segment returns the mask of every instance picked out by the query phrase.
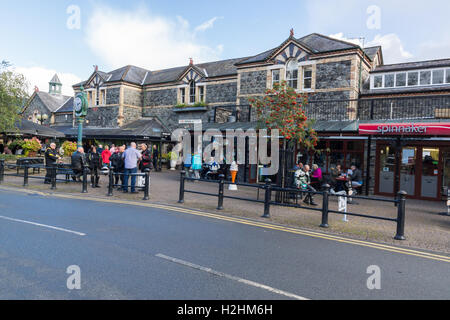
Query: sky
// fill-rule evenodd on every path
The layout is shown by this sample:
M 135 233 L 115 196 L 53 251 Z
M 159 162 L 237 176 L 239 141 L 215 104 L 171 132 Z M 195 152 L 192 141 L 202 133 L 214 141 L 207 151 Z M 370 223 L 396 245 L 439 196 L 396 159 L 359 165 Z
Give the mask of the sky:
M 63 83 L 63 94 L 73 95 L 72 85 L 88 78 L 94 70 L 94 65 L 98 65 L 100 70 L 107 72 L 126 65 L 134 65 L 151 70 L 188 65 L 191 56 L 195 63 L 250 56 L 275 48 L 289 37 L 290 28 L 294 28 L 296 38 L 315 32 L 367 46 L 383 45 L 384 64 L 433 59 L 450 58 L 450 0 L 415 1 L 411 0 L 382 0 L 376 1 L 354 0 L 269 1 L 263 0 L 227 0 L 155 1 L 57 0 L 0 0 L 0 61 L 7 60 L 13 65 L 14 70 L 25 75 L 28 81 L 30 93 L 36 85 L 42 91 L 48 91 L 48 82 L 56 72 Z

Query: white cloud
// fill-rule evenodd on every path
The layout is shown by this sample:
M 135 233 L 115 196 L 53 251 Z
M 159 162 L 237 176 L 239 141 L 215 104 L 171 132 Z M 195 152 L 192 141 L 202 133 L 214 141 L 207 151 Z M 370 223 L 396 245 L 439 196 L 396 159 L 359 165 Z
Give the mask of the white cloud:
M 398 36 L 393 33 L 383 35 L 376 35 L 374 39 L 368 42 L 365 46 L 368 47 L 380 45 L 382 46 L 383 56 L 385 64 L 399 63 L 403 62 L 412 61 L 414 56 L 409 52 L 405 50 L 402 42 Z
M 70 73 L 65 73 L 43 67 L 22 67 L 18 66 L 13 68 L 16 72 L 24 75 L 29 85 L 29 93 L 31 94 L 36 86 L 42 91 L 48 92 L 49 86 L 49 82 L 53 77 L 56 73 L 62 83 L 62 95 L 72 96 L 75 95 L 71 86 L 82 81 L 79 77 L 74 74 Z
M 196 38 L 196 30 L 191 28 L 188 21 L 180 17 L 172 19 L 152 14 L 144 7 L 129 11 L 117 10 L 104 6 L 95 8 L 89 20 L 86 32 L 86 40 L 91 49 L 95 53 L 112 68 L 118 68 L 130 64 L 154 70 L 170 67 L 188 65 L 190 56 L 196 63 L 215 60 L 219 59 L 223 49 L 221 45 L 214 47 L 202 44 Z M 214 18 L 197 27 L 198 31 L 203 31 L 212 27 L 217 18 Z
M 221 19 L 221 17 L 215 17 L 203 23 L 195 28 L 195 32 L 202 32 L 213 27 L 215 22 L 219 19 Z
M 343 33 L 344 32 L 339 32 L 341 33 L 333 34 L 329 35 L 329 37 L 333 37 L 332 38 L 348 42 L 361 46 L 363 45 L 361 38 L 346 38 Z

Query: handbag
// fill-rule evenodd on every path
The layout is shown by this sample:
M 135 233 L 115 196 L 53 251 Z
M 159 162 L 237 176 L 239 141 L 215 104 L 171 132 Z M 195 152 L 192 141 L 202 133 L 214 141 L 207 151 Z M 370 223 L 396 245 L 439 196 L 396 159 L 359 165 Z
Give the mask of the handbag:
M 139 176 L 137 180 L 137 187 L 145 187 L 145 177 L 141 176 Z

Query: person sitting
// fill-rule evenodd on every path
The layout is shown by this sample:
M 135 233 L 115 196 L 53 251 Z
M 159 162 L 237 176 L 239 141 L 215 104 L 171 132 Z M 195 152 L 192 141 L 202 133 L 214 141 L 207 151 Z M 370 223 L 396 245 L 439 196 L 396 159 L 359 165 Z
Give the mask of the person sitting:
M 331 186 L 334 191 L 337 192 L 344 190 L 344 187 L 342 181 L 337 180 L 342 174 L 341 164 L 337 164 L 336 167 L 332 167 L 330 171 L 331 182 Z
M 305 165 L 304 170 L 300 170 L 304 172 L 304 176 L 300 171 L 299 175 L 301 178 L 300 177 L 300 182 L 303 190 L 314 192 L 317 190 L 313 187 L 311 185 L 310 169 L 309 165 Z M 303 202 L 306 204 L 314 205 L 315 206 L 317 205 L 314 201 L 312 193 L 308 192 Z
M 71 167 L 74 174 L 72 175 L 72 179 L 75 181 L 81 181 L 81 177 L 83 173 L 83 168 L 86 162 L 84 151 L 84 147 L 80 147 L 72 154 L 71 159 Z
M 358 188 L 362 187 L 363 183 L 363 180 L 361 170 L 356 167 L 357 166 L 353 164 L 351 165 L 351 169 L 352 173 L 349 176 L 351 180 L 351 184 L 352 188 L 358 189 Z

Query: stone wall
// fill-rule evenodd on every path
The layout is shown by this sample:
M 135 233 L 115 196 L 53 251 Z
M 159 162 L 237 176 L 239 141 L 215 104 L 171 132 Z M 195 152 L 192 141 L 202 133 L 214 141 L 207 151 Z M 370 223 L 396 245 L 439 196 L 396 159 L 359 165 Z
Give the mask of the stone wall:
M 255 94 L 263 94 L 266 89 L 267 78 L 266 80 L 267 74 L 267 70 L 258 71 L 244 72 L 241 73 L 240 84 L 240 95 Z
M 59 124 L 59 125 L 63 124 L 68 125 L 72 125 L 73 123 L 73 114 L 71 113 L 69 114 L 55 114 L 55 120 L 54 124 Z
M 206 103 L 207 103 L 236 102 L 237 90 L 237 82 L 229 82 L 231 83 L 213 84 L 207 85 L 206 90 Z
M 120 102 L 120 88 L 116 87 L 118 88 L 107 88 L 106 93 L 106 105 L 110 105 L 119 104 Z
M 118 105 L 113 107 L 99 107 L 95 112 L 93 108 L 89 108 L 86 119 L 90 122 L 86 126 L 93 127 L 112 127 L 114 128 L 119 126 L 117 122 L 119 114 L 119 109 Z
M 124 105 L 123 110 L 123 115 L 124 119 L 123 124 L 124 125 L 139 119 L 142 117 L 142 110 L 141 108 L 133 107 L 125 107 Z
M 45 125 L 50 124 L 51 117 L 51 113 L 48 109 L 42 102 L 38 95 L 36 95 L 32 101 L 30 103 L 26 109 L 23 114 L 23 118 L 27 120 L 30 116 L 33 117 L 33 115 L 37 110 L 37 114 L 42 114 L 40 115 L 46 114 L 48 115 L 48 119 L 42 123 Z
M 124 93 L 124 97 L 123 102 L 125 105 L 140 106 L 142 106 L 142 99 L 143 95 L 141 91 L 130 89 L 129 89 L 125 87 L 123 93 Z
M 321 89 L 342 88 L 351 86 L 351 60 L 345 60 L 345 61 L 325 63 L 318 63 L 316 66 L 316 82 L 315 89 Z
M 148 91 L 144 92 L 144 106 L 164 106 L 173 105 L 173 106 L 177 104 L 177 88 L 168 88 L 170 89 L 165 89 Z

